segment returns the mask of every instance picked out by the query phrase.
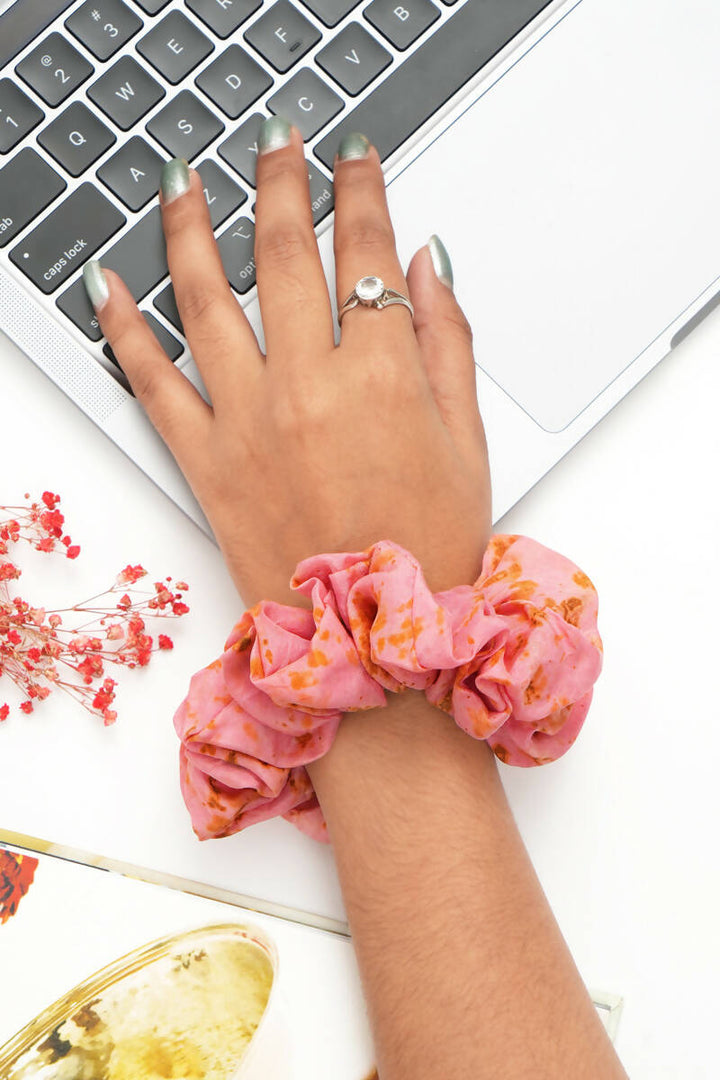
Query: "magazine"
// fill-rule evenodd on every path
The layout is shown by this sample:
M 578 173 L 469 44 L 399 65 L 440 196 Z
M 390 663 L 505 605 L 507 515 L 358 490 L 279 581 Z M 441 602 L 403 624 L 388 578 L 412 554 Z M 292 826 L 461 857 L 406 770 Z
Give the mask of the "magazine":
M 223 903 L 12 845 L 0 844 L 0 1076 L 5 1080 L 158 1080 L 162 1077 L 206 1080 L 368 1080 L 375 1076 L 372 1043 L 352 946 L 348 936 L 228 903 Z

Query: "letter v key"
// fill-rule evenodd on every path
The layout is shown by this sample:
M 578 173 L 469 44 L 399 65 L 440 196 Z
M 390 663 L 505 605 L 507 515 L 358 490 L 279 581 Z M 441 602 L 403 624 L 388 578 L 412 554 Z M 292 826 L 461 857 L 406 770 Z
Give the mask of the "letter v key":
M 350 63 L 359 64 L 360 62 L 356 49 L 353 48 L 348 55 L 347 53 L 344 58 Z

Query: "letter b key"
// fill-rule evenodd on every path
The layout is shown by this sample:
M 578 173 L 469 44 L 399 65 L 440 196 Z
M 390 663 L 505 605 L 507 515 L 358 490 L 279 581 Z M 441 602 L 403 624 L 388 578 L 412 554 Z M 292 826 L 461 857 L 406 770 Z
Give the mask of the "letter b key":
M 405 50 L 440 17 L 440 10 L 429 0 L 374 0 L 364 11 L 365 18 L 386 38 L 400 50 Z

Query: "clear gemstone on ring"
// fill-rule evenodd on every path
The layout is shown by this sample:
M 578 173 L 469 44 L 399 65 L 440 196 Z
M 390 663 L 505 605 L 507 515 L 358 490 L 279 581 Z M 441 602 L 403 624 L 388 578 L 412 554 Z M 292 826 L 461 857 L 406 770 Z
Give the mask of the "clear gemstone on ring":
M 375 301 L 379 299 L 385 291 L 385 286 L 382 280 L 376 276 L 372 275 L 361 278 L 357 283 L 355 289 L 355 293 L 360 301 L 366 303 Z

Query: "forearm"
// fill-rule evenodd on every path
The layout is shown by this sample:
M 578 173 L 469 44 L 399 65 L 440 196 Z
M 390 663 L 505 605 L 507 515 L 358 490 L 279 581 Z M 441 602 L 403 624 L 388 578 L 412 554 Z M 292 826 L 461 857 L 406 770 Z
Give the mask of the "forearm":
M 480 1080 L 484 1078 L 619 1078 L 625 1076 L 578 973 L 533 870 L 508 807 L 491 752 L 485 744 L 471 739 L 420 695 L 411 692 L 393 699 L 388 708 L 345 717 L 332 750 L 309 769 L 328 824 L 374 1033 L 381 1080 Z

